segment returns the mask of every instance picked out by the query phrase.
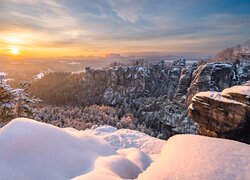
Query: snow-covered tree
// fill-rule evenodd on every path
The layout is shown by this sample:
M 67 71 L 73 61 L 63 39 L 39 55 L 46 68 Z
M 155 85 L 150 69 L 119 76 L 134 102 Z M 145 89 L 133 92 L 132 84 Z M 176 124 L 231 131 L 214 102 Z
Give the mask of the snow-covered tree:
M 16 89 L 11 87 L 10 86 L 7 82 L 6 75 L 5 73 L 0 73 L 0 123 L 5 123 L 14 118 L 19 117 L 32 117 L 33 113 L 33 109 L 32 104 L 36 101 L 35 99 L 30 97 L 30 95 L 28 91 L 28 87 L 30 86 L 30 82 L 21 82 L 20 84 L 21 88 Z
M 12 92 L 13 89 L 7 84 L 7 80 L 5 79 L 6 75 L 5 73 L 0 73 L 0 121 L 2 122 L 12 118 L 15 117 L 15 107 L 14 98 Z

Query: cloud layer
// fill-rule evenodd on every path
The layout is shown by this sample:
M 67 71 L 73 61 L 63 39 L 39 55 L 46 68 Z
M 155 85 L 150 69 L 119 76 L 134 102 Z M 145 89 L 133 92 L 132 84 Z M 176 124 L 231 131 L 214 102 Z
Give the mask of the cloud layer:
M 243 0 L 233 1 L 220 0 L 222 1 L 210 0 L 201 1 L 197 0 L 186 1 L 160 0 L 156 1 L 152 0 L 142 0 L 138 1 L 130 0 L 109 0 L 105 1 L 99 0 L 73 0 L 69 1 L 65 0 L 58 1 L 52 0 L 46 0 L 42 1 L 36 0 L 1 0 L 0 13 L 0 54 L 10 45 L 14 44 L 25 50 L 27 55 L 35 52 L 44 51 L 49 48 L 52 54 L 53 50 L 60 53 L 60 49 L 67 49 L 64 55 L 82 55 L 92 55 L 93 52 L 102 54 L 114 52 L 116 53 L 148 51 L 175 52 L 192 52 L 213 53 L 223 48 L 246 40 L 250 38 L 250 2 Z M 14 38 L 18 39 L 14 42 L 11 42 L 7 39 Z

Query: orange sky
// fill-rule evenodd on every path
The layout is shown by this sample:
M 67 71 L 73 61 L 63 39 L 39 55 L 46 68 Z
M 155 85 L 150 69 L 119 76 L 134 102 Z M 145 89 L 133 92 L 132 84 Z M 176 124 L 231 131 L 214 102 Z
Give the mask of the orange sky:
M 209 42 L 212 40 L 206 39 L 193 39 L 169 40 L 165 42 L 155 42 L 155 40 L 145 40 L 143 44 L 140 42 L 135 41 L 133 42 L 124 40 L 121 42 L 116 42 L 104 40 L 102 41 L 92 42 L 85 45 L 84 43 L 76 44 L 66 44 L 58 42 L 50 42 L 50 37 L 43 34 L 22 31 L 22 32 L 14 32 L 8 32 L 0 34 L 0 44 L 2 48 L 0 50 L 0 55 L 15 57 L 26 57 L 33 58 L 40 57 L 38 58 L 52 57 L 75 56 L 104 56 L 111 53 L 121 53 L 144 52 L 184 52 L 190 47 L 203 41 Z M 155 46 L 151 45 L 155 44 Z
M 0 56 L 37 58 L 50 57 L 77 56 L 104 56 L 109 53 L 126 54 L 138 52 L 158 52 L 171 54 L 178 53 L 190 53 L 213 54 L 226 47 L 233 46 L 238 43 L 243 42 L 250 38 L 250 10 L 250 3 L 238 0 L 234 2 L 211 0 L 197 1 L 187 1 L 183 0 L 177 1 L 165 0 L 165 1 L 143 0 L 138 1 L 128 0 L 118 0 L 114 1 L 108 0 L 83 0 L 67 1 L 45 0 L 41 1 L 37 0 L 1 0 L 0 11 Z

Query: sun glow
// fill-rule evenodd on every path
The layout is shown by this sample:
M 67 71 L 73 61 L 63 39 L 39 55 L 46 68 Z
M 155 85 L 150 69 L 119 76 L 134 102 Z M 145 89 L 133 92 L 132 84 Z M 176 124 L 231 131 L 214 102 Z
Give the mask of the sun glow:
M 10 48 L 10 52 L 12 55 L 16 55 L 20 54 L 20 52 L 19 48 L 18 48 L 14 46 Z

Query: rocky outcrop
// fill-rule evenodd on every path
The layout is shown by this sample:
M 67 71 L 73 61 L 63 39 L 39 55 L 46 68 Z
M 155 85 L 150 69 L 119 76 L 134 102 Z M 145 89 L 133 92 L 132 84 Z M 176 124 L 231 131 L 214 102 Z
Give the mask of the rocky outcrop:
M 197 64 L 195 63 L 191 66 L 190 66 L 183 68 L 181 74 L 177 88 L 177 90 L 175 96 L 175 100 L 179 100 L 183 103 L 185 100 L 188 89 L 190 85 L 193 72 L 193 71 L 197 69 Z
M 242 141 L 250 144 L 250 86 L 243 85 L 241 86 L 235 86 L 226 89 L 221 92 L 213 92 L 209 91 L 205 92 L 201 92 L 195 95 L 192 99 L 192 103 L 189 107 L 189 115 L 193 120 L 199 124 L 198 132 L 203 135 L 219 137 L 227 138 Z
M 166 138 L 176 133 L 194 133 L 196 129 L 194 124 L 187 116 L 187 111 L 176 103 L 174 101 L 179 101 L 182 97 L 186 95 L 187 87 L 189 86 L 192 73 L 196 66 L 188 67 L 185 60 L 180 60 L 173 62 L 172 66 L 167 65 L 163 61 L 157 64 L 151 64 L 148 68 L 131 66 L 133 67 L 115 67 L 111 69 L 111 78 L 108 83 L 108 87 L 105 91 L 103 96 L 105 105 L 115 106 L 121 110 L 122 114 L 131 113 L 140 120 L 140 122 L 153 129 L 160 132 L 162 138 Z
M 151 64 L 147 67 L 139 66 L 129 66 L 125 67 L 117 66 L 109 68 L 99 69 L 86 68 L 84 73 L 78 74 L 73 74 L 63 80 L 61 84 L 58 84 L 53 87 L 49 87 L 47 92 L 44 96 L 40 98 L 48 102 L 65 105 L 66 104 L 81 106 L 85 107 L 94 104 L 110 106 L 116 108 L 119 113 L 119 118 L 127 114 L 132 114 L 140 123 L 153 130 L 151 135 L 163 138 L 167 138 L 173 134 L 178 133 L 193 133 L 196 131 L 196 127 L 187 116 L 187 110 L 186 108 L 179 105 L 180 100 L 185 98 L 186 92 L 191 80 L 192 74 L 196 67 L 196 65 L 190 67 L 186 65 L 186 60 L 182 59 L 175 61 L 170 65 L 163 61 L 155 64 Z M 45 77 L 34 84 L 36 84 L 48 78 L 49 74 Z M 35 89 L 41 89 L 41 85 L 39 88 L 32 88 Z
M 230 87 L 233 85 L 237 84 L 237 82 L 234 65 L 233 64 L 225 63 L 207 63 L 207 64 L 199 66 L 197 70 L 193 75 L 192 81 L 187 94 L 186 103 L 188 106 L 191 102 L 192 98 L 196 93 L 204 91 L 221 91 L 226 88 Z
M 242 83 L 250 79 L 250 65 L 238 62 L 234 63 L 213 63 L 203 64 L 199 66 L 195 63 L 188 66 L 185 59 L 175 60 L 171 65 L 163 61 L 153 64 L 144 67 L 135 65 L 125 67 L 119 66 L 101 69 L 86 68 L 84 73 L 71 75 L 63 80 L 61 84 L 52 85 L 52 88 L 46 84 L 37 88 L 38 92 L 42 88 L 47 88 L 46 93 L 43 97 L 37 96 L 42 99 L 58 105 L 67 104 L 85 107 L 93 104 L 111 106 L 117 109 L 119 113 L 119 118 L 127 114 L 131 114 L 142 124 L 156 131 L 150 135 L 166 138 L 175 133 L 196 133 L 196 125 L 188 116 L 187 108 L 195 94 L 202 91 L 221 91 L 226 88 Z M 36 84 L 48 78 L 46 75 L 43 79 L 39 80 Z
M 220 62 L 214 63 L 209 63 L 202 65 L 199 66 L 196 71 L 193 72 L 192 77 L 192 81 L 188 90 L 187 96 L 186 99 L 186 105 L 188 106 L 191 102 L 192 98 L 196 93 L 204 91 L 214 91 L 219 92 L 225 89 L 226 88 L 236 85 L 240 85 L 244 83 L 248 80 L 250 80 L 250 63 L 241 63 L 237 60 L 234 64 L 230 63 L 224 63 Z

